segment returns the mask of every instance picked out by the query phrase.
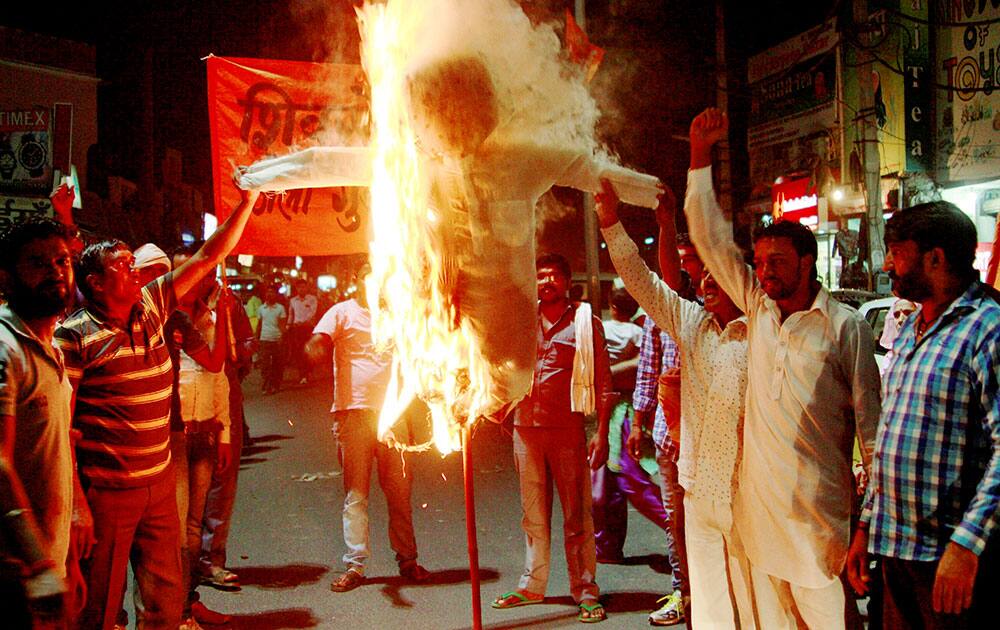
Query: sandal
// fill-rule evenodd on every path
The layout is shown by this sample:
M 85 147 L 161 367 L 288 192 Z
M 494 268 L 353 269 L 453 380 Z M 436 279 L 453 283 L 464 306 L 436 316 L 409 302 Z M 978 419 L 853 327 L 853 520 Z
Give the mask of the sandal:
M 579 603 L 578 606 L 580 611 L 576 619 L 582 623 L 596 623 L 601 622 L 607 619 L 607 615 L 603 605 L 595 600 L 593 604 L 588 604 L 584 602 Z
M 339 577 L 331 583 L 331 590 L 335 592 L 346 592 L 354 589 L 364 583 L 364 576 L 358 571 L 352 569 L 348 569 Z
M 200 579 L 200 583 L 220 590 L 233 592 L 242 590 L 238 575 L 227 569 L 219 567 L 213 567 L 209 575 L 201 575 Z
M 503 594 L 499 596 L 491 603 L 491 607 L 495 609 L 505 609 L 543 603 L 545 596 L 538 595 L 520 590 L 515 590 Z

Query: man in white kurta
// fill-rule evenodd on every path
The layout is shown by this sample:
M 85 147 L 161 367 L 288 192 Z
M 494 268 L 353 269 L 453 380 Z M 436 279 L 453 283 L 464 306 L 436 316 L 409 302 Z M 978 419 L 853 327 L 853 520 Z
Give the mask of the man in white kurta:
M 681 387 L 680 454 L 677 462 L 678 480 L 684 489 L 685 527 L 693 628 L 736 628 L 751 629 L 755 627 L 746 558 L 732 527 L 732 504 L 740 446 L 747 375 L 747 322 L 707 274 L 704 282 L 706 305 L 683 299 L 649 269 L 612 209 L 618 202 L 605 191 L 598 204 L 598 215 L 611 258 L 626 287 L 651 318 L 676 341 L 681 354 Z M 671 212 L 666 219 L 674 220 Z
M 762 628 L 793 628 L 804 622 L 809 628 L 836 629 L 845 626 L 845 596 L 840 579 L 848 549 L 852 496 L 851 460 L 855 435 L 867 469 L 880 410 L 878 369 L 874 360 L 873 333 L 862 316 L 837 302 L 811 275 L 816 255 L 796 253 L 789 237 L 763 237 L 755 242 L 756 271 L 747 266 L 732 237 L 732 225 L 719 207 L 712 188 L 711 147 L 729 130 L 724 114 L 711 109 L 695 119 L 691 129 L 692 156 L 685 207 L 691 236 L 709 270 L 748 318 L 749 369 L 743 452 L 733 518 L 750 562 L 754 593 Z M 801 297 L 804 281 L 811 285 L 797 306 L 786 296 L 779 295 L 782 267 L 800 275 L 788 285 Z

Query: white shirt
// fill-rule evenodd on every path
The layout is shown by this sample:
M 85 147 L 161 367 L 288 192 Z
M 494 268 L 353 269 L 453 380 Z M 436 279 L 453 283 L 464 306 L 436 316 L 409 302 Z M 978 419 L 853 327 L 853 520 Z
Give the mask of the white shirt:
M 317 314 L 318 306 L 318 298 L 314 295 L 308 294 L 302 297 L 292 297 L 289 303 L 291 313 L 290 322 L 291 325 L 311 323 Z
M 391 353 L 376 354 L 371 335 L 371 319 L 370 312 L 352 299 L 336 304 L 328 310 L 314 328 L 313 334 L 323 334 L 330 337 L 334 351 L 334 400 L 331 412 L 351 409 L 367 409 L 379 411 L 383 403 L 390 375 Z
M 224 370 L 213 372 L 207 370 L 185 352 L 181 350 L 179 371 L 178 392 L 180 403 L 181 418 L 185 423 L 215 421 L 220 424 L 219 441 L 224 444 L 231 444 L 231 421 L 229 401 L 229 382 Z M 193 322 L 204 339 L 212 347 L 218 342 L 215 338 L 216 311 L 204 311 Z
M 284 306 L 279 303 L 273 305 L 269 305 L 265 303 L 259 307 L 257 313 L 259 318 L 260 334 L 260 341 L 280 341 L 283 335 L 279 322 L 283 323 L 287 316 Z
M 617 223 L 603 231 L 612 260 L 630 293 L 659 327 L 674 339 L 680 351 L 681 385 L 681 435 L 678 462 L 678 480 L 687 493 L 727 505 L 731 504 L 741 446 L 744 400 L 747 378 L 747 329 L 745 317 L 732 320 L 723 330 L 711 314 L 696 302 L 684 300 L 644 264 L 636 246 L 621 224 Z
M 866 321 L 855 311 L 837 302 L 822 287 L 810 308 L 790 315 L 783 323 L 777 304 L 765 295 L 732 239 L 732 226 L 719 207 L 712 188 L 711 167 L 689 171 L 685 208 L 692 240 L 720 286 L 748 316 L 749 372 L 743 450 L 737 497 L 734 502 L 734 520 L 751 563 L 765 573 L 803 587 L 822 588 L 837 580 L 844 566 L 848 546 L 853 487 L 851 468 L 854 438 L 858 435 L 865 466 L 869 466 L 880 409 L 878 369 L 874 359 L 874 335 Z
M 609 358 L 612 365 L 621 361 L 627 360 L 638 356 L 642 333 L 642 328 L 632 322 L 625 322 L 614 320 L 604 320 L 603 325 Z

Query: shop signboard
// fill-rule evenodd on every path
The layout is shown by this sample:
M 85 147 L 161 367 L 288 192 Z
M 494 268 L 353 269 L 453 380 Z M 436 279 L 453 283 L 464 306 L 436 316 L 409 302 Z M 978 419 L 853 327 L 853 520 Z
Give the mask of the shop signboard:
M 748 80 L 752 96 L 748 135 L 752 197 L 763 197 L 776 178 L 792 172 L 805 170 L 827 174 L 836 169 L 836 143 L 832 132 L 837 120 L 837 50 L 838 36 L 831 20 L 751 58 L 748 63 Z
M 945 134 L 939 146 L 946 159 L 948 178 L 953 182 L 995 178 L 1000 164 L 1000 55 L 1000 2 L 938 2 L 936 21 L 947 24 L 940 29 L 940 61 L 938 65 L 938 82 L 948 86 L 942 105 L 942 124 Z
M 25 108 L 0 108 L 0 194 L 14 195 L 25 194 L 47 195 L 52 185 L 51 109 L 43 107 L 27 107 Z

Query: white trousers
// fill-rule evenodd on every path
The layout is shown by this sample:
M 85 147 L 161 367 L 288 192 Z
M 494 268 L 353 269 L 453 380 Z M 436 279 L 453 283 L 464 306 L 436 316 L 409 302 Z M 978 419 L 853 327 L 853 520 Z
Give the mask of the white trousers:
M 846 630 L 845 612 L 845 596 L 843 584 L 838 580 L 823 588 L 808 588 L 797 585 L 768 574 L 751 565 L 751 577 L 755 602 L 758 613 L 759 626 L 764 629 L 775 630 L 806 628 L 813 630 Z
M 750 585 L 750 566 L 738 537 L 733 528 L 731 504 L 720 502 L 686 493 L 684 498 L 685 530 L 691 598 L 691 626 L 698 629 L 737 628 L 751 630 L 756 629 Z

